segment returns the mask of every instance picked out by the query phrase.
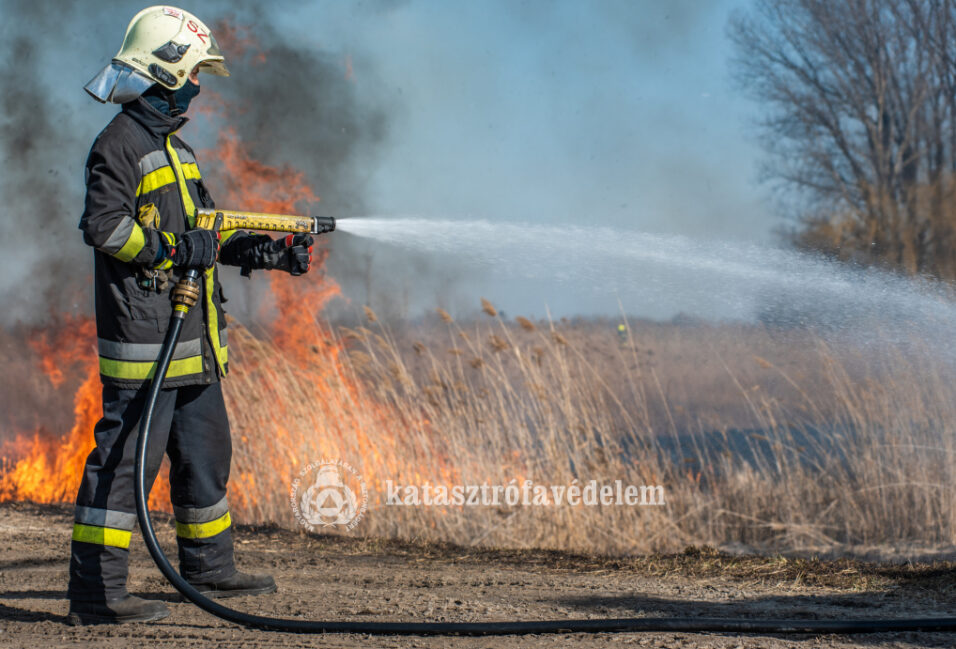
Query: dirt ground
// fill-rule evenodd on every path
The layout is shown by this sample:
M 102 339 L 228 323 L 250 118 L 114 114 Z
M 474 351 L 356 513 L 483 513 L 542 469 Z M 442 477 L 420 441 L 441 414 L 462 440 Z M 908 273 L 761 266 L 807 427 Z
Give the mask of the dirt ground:
M 406 620 L 463 621 L 651 616 L 768 617 L 830 618 L 896 616 L 947 616 L 956 609 L 956 563 L 896 565 L 802 559 L 735 557 L 704 548 L 668 556 L 616 559 L 530 551 L 496 551 L 329 536 L 311 536 L 283 530 L 239 528 L 236 534 L 238 563 L 247 570 L 273 572 L 280 587 L 277 595 L 227 600 L 234 607 L 262 614 L 316 619 L 377 621 Z M 668 633 L 594 634 L 479 638 L 465 637 L 373 637 L 362 635 L 305 636 L 248 630 L 217 620 L 188 603 L 176 603 L 173 591 L 152 564 L 140 539 L 134 535 L 130 591 L 141 595 L 170 600 L 171 616 L 157 623 L 73 628 L 65 624 L 68 549 L 71 525 L 70 508 L 9 504 L 0 506 L 0 647 L 324 647 L 601 647 L 616 645 L 677 648 L 834 647 L 948 647 L 956 645 L 956 634 L 887 634 L 856 636 L 771 636 Z M 173 532 L 167 519 L 158 524 L 166 548 L 173 548 Z

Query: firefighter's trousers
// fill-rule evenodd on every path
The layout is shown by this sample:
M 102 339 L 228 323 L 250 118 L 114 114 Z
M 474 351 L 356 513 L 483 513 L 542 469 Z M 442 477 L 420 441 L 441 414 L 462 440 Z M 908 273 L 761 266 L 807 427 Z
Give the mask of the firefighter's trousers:
M 170 493 L 175 517 L 181 575 L 191 582 L 209 582 L 232 576 L 234 569 L 230 515 L 226 495 L 231 456 L 231 435 L 220 383 L 162 390 L 157 401 L 151 433 L 146 480 L 147 487 L 155 480 L 165 451 L 170 460 Z M 133 390 L 103 387 L 103 417 L 94 428 L 96 447 L 88 456 L 77 497 L 71 550 L 69 599 L 107 601 L 127 596 L 128 550 L 135 522 L 134 468 L 139 419 L 144 408 L 147 388 Z

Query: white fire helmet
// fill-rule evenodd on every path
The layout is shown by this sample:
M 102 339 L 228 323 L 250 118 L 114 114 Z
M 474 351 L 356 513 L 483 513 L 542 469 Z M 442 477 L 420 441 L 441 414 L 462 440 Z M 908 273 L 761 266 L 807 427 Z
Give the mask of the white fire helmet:
M 189 12 L 170 6 L 153 6 L 140 11 L 129 24 L 121 49 L 111 62 L 85 86 L 85 90 L 100 102 L 125 103 L 138 97 L 156 82 L 168 90 L 177 90 L 185 84 L 192 70 L 199 65 L 199 70 L 222 76 L 229 76 L 223 56 L 215 39 L 206 25 Z

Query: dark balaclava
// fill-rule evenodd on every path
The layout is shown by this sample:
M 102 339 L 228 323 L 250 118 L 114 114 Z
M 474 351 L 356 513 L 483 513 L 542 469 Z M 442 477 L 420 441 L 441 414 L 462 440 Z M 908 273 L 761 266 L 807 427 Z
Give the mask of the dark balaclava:
M 200 86 L 188 80 L 179 90 L 171 91 L 158 84 L 151 86 L 142 96 L 149 104 L 165 115 L 172 117 L 176 117 L 186 112 L 191 101 L 200 91 Z

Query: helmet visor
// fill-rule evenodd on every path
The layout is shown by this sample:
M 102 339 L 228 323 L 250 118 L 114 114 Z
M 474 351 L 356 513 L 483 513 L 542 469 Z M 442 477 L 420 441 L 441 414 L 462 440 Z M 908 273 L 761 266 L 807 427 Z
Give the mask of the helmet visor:
M 202 61 L 199 65 L 199 71 L 219 76 L 227 77 L 231 75 L 222 60 L 211 59 L 211 60 Z
M 153 79 L 120 62 L 114 60 L 100 71 L 84 88 L 92 97 L 103 103 L 111 102 L 117 104 L 122 104 L 137 98 L 151 86 L 155 83 Z
M 224 57 L 218 43 L 213 35 L 209 34 L 209 44 L 206 50 L 206 59 L 200 61 L 199 66 L 200 71 L 215 75 L 227 77 L 230 76 L 229 72 L 224 63 Z

